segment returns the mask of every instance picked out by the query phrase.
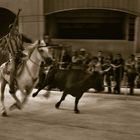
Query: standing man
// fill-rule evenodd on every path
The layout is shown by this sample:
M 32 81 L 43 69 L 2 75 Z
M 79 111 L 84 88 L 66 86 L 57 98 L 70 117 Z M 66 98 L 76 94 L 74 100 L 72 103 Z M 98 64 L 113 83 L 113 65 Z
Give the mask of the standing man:
M 98 61 L 100 62 L 101 66 L 104 62 L 103 52 L 102 51 L 98 51 L 97 58 L 98 56 Z
M 124 69 L 124 61 L 121 55 L 122 54 L 117 54 L 115 59 L 112 65 L 112 66 L 114 70 L 114 79 L 116 84 L 114 88 L 114 93 L 116 94 L 120 94 L 121 82 L 123 77 Z
M 78 51 L 74 50 L 72 56 L 71 60 L 72 62 L 72 69 L 78 69 L 82 70 L 83 68 L 83 62 L 81 57 L 80 56 Z
M 128 86 L 130 89 L 130 90 L 129 94 L 132 95 L 133 95 L 134 91 L 135 81 L 137 73 L 136 72 L 136 66 L 135 55 L 132 54 L 128 59 L 125 64 L 126 70 L 125 68 L 127 78 L 128 80 Z
M 84 49 L 86 48 L 81 48 L 79 51 L 79 56 L 82 61 L 82 69 L 85 70 L 86 68 L 87 54 L 86 50 Z
M 113 69 L 112 69 L 111 65 L 113 61 L 113 56 L 111 54 L 106 57 L 104 60 L 104 64 L 103 64 L 103 70 L 106 70 L 106 69 L 110 68 L 104 75 L 105 76 L 105 81 L 108 89 L 108 93 L 112 93 L 112 89 L 111 86 L 113 86 L 111 85 L 111 81 L 113 76 Z M 111 68 L 110 67 L 111 67 Z

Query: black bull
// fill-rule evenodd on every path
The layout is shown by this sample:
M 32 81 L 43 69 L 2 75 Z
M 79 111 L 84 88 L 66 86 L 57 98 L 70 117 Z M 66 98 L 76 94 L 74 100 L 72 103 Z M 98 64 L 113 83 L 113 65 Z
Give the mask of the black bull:
M 38 89 L 32 96 L 35 97 L 39 92 L 40 91 L 47 86 L 48 86 L 48 90 L 50 90 L 53 88 L 57 88 L 61 90 L 62 91 L 64 91 L 62 96 L 60 100 L 55 106 L 56 108 L 60 108 L 59 107 L 61 103 L 65 98 L 67 94 L 70 94 L 75 97 L 75 107 L 74 109 L 75 113 L 79 113 L 78 106 L 79 99 L 82 97 L 83 93 L 87 91 L 88 89 L 93 88 L 98 91 L 102 91 L 104 89 L 103 86 L 103 82 L 102 75 L 97 72 L 90 74 L 86 72 L 85 71 L 72 69 L 68 70 L 54 69 L 56 70 L 53 70 L 49 73 L 48 74 L 46 80 L 41 85 Z

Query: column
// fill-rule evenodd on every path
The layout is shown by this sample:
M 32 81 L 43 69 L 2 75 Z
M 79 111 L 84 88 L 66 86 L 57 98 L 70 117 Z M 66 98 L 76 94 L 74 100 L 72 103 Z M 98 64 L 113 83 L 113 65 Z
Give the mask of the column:
M 44 26 L 45 22 L 44 11 L 44 0 L 38 0 L 38 8 L 37 6 L 38 14 L 38 24 L 37 22 L 38 26 L 38 37 L 39 39 L 43 39 L 45 32 L 44 34 L 45 28 L 45 24 Z
M 124 28 L 123 26 L 124 32 L 123 30 L 124 34 L 124 39 L 128 41 L 129 39 L 129 24 L 130 20 L 129 22 L 129 16 L 126 16 L 124 20 Z

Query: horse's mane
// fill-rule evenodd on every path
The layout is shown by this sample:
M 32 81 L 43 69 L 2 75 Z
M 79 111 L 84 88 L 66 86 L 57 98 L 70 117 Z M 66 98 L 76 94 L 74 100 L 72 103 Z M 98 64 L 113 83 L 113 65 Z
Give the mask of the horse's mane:
M 28 57 L 30 57 L 33 51 L 36 47 L 38 44 L 38 40 L 36 40 L 32 45 L 31 43 L 28 47 L 27 45 L 28 55 Z

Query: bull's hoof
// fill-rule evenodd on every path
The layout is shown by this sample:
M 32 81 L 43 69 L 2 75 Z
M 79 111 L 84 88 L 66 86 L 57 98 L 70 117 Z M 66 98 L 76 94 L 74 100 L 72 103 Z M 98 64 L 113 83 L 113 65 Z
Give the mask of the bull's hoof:
M 8 116 L 6 111 L 5 111 L 1 113 L 2 117 L 7 117 Z
M 50 93 L 46 92 L 45 94 L 42 95 L 46 98 L 49 98 L 50 97 Z
M 60 103 L 59 102 L 55 104 L 55 107 L 58 109 L 60 105 Z
M 32 97 L 36 97 L 38 93 L 34 93 L 33 92 Z
M 9 107 L 10 112 L 11 111 L 15 109 L 17 109 L 21 110 L 21 106 L 16 103 L 15 103 Z
M 81 112 L 78 110 L 74 110 L 74 113 L 79 114 Z

